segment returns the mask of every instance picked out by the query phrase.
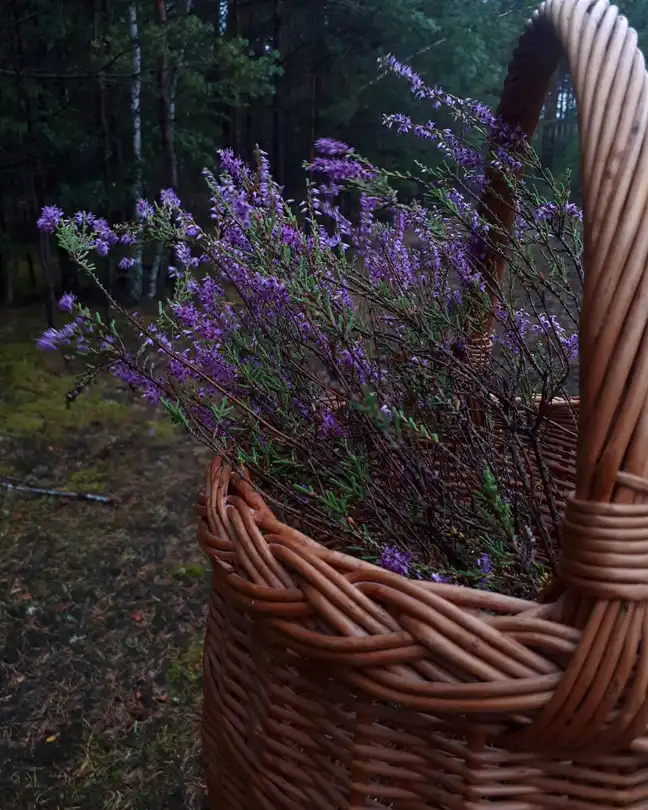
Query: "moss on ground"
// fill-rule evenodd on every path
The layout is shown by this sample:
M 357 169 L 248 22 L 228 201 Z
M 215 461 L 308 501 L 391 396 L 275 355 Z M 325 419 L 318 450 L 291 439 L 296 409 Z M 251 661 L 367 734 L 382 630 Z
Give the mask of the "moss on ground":
M 19 437 L 30 436 L 37 440 L 55 442 L 66 434 L 85 430 L 92 425 L 101 426 L 107 429 L 119 425 L 128 420 L 130 410 L 127 403 L 122 403 L 106 397 L 97 386 L 86 392 L 70 405 L 65 395 L 74 389 L 76 379 L 72 369 L 66 367 L 60 357 L 52 358 L 46 356 L 32 344 L 24 342 L 12 342 L 0 347 L 0 379 L 3 383 L 0 395 L 0 432 Z
M 63 489 L 76 492 L 101 493 L 106 490 L 107 478 L 107 474 L 106 470 L 95 466 L 84 467 L 70 474 L 65 483 Z
M 156 419 L 151 419 L 147 424 L 148 435 L 153 443 L 159 444 L 163 445 L 178 436 L 180 432 L 180 428 L 172 423 L 169 419 L 164 416 L 160 416 Z

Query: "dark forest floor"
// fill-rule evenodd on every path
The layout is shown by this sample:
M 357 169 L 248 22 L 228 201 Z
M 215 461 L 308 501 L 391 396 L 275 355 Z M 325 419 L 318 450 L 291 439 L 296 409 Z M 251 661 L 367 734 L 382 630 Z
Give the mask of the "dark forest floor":
M 116 390 L 107 382 L 94 387 L 67 410 L 64 395 L 73 385 L 73 374 L 60 356 L 46 355 L 35 348 L 34 339 L 44 327 L 39 314 L 0 312 L 0 480 L 17 480 L 31 485 L 105 494 L 117 498 L 116 506 L 18 494 L 0 487 L 0 791 L 2 806 L 16 810 L 193 810 L 201 806 L 203 790 L 199 760 L 200 676 L 202 636 L 207 594 L 207 567 L 195 541 L 193 503 L 208 456 L 125 390 Z

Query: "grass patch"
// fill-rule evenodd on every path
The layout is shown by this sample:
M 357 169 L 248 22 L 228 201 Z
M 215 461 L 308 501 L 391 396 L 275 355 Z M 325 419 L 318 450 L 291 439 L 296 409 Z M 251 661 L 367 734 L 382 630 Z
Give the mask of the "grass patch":
M 191 702 L 195 700 L 202 673 L 202 667 L 203 647 L 202 640 L 196 640 L 191 643 L 186 651 L 170 664 L 166 677 L 170 694 L 177 701 Z

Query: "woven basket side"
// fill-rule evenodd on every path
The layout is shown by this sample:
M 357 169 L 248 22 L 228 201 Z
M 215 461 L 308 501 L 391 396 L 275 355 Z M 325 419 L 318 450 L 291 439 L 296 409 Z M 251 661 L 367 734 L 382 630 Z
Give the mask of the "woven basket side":
M 410 580 L 323 546 L 278 520 L 248 480 L 238 475 L 220 458 L 207 471 L 206 493 L 198 503 L 200 542 L 213 561 L 214 581 L 205 652 L 205 737 L 214 810 L 303 810 L 310 805 L 325 810 L 396 807 L 411 810 L 537 810 L 565 805 L 576 810 L 645 807 L 648 795 L 648 651 L 648 551 L 647 410 L 648 230 L 642 225 L 648 199 L 648 81 L 635 33 L 607 0 L 549 0 L 536 12 L 515 53 L 499 111 L 509 124 L 533 131 L 549 79 L 563 48 L 568 59 L 579 107 L 584 191 L 586 285 L 582 312 L 580 425 L 574 498 L 567 499 L 562 570 L 553 602 L 539 605 L 485 591 Z

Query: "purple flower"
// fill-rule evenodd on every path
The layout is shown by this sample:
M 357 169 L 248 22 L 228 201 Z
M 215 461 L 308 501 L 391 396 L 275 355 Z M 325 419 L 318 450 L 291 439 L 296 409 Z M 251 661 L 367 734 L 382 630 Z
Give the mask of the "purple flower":
M 457 212 L 462 219 L 469 224 L 473 232 L 487 233 L 489 229 L 488 224 L 480 222 L 479 215 L 476 209 L 471 203 L 467 202 L 462 194 L 457 189 L 451 189 L 446 196 L 447 200 L 456 208 Z
M 316 157 L 308 167 L 309 171 L 316 173 L 322 173 L 334 181 L 341 182 L 352 180 L 369 180 L 375 178 L 378 172 L 376 168 L 367 163 L 352 159 L 333 157 Z
M 197 267 L 201 261 L 198 258 L 192 257 L 190 249 L 185 243 L 181 242 L 175 246 L 175 252 L 178 259 L 185 267 Z
M 548 223 L 556 219 L 563 217 L 572 217 L 582 222 L 583 215 L 582 211 L 576 204 L 569 202 L 561 206 L 554 202 L 544 202 L 533 213 L 533 219 L 536 224 Z
M 402 551 L 393 546 L 388 546 L 383 549 L 380 559 L 380 566 L 385 569 L 404 576 L 409 576 L 409 567 L 412 560 L 411 553 Z
M 106 240 L 100 238 L 95 240 L 94 244 L 94 248 L 99 256 L 105 257 L 109 254 L 110 246 Z
M 38 347 L 45 350 L 58 350 L 60 343 L 60 336 L 58 330 L 52 327 L 44 331 L 37 342 Z
M 482 575 L 476 583 L 478 587 L 483 588 L 488 587 L 493 569 L 493 561 L 489 554 L 483 553 L 476 559 L 476 566 L 478 570 Z
M 400 134 L 405 134 L 411 131 L 413 126 L 411 118 L 407 115 L 396 113 L 398 114 L 384 115 L 383 118 L 383 124 L 388 128 L 395 127 L 397 132 Z
M 178 197 L 173 189 L 169 188 L 170 189 L 165 189 L 160 192 L 160 198 L 163 205 L 173 208 L 180 208 L 181 203 Z
M 299 414 L 304 420 L 311 419 L 312 411 L 304 401 L 296 397 L 294 397 L 291 402 L 293 410 Z
M 560 335 L 564 334 L 564 330 L 562 326 L 555 315 L 547 315 L 544 313 L 540 313 L 538 317 L 538 323 L 533 325 L 531 330 L 534 334 L 550 336 L 555 334 Z
M 37 227 L 43 232 L 53 234 L 63 217 L 63 211 L 57 206 L 53 205 L 51 206 L 44 206 L 41 212 L 41 215 L 37 221 Z
M 71 322 L 60 329 L 52 328 L 45 330 L 37 342 L 38 347 L 45 350 L 58 350 L 61 346 L 69 344 L 71 338 L 77 330 L 77 323 Z
M 555 315 L 547 315 L 544 313 L 539 313 L 538 318 L 538 323 L 531 326 L 531 332 L 539 336 L 543 336 L 551 340 L 553 338 L 557 341 L 568 360 L 571 360 L 578 356 L 578 334 L 576 333 L 569 335 L 559 322 Z
M 90 237 L 101 252 L 117 243 L 126 246 L 115 252 L 121 270 L 130 270 L 144 219 L 167 221 L 161 236 L 176 250 L 172 261 L 181 280 L 155 322 L 134 328 L 137 347 L 127 340 L 106 335 L 106 326 L 88 321 L 44 333 L 38 345 L 53 349 L 70 342 L 74 350 L 98 356 L 97 368 L 112 364 L 115 376 L 131 384 L 149 403 L 170 395 L 188 420 L 199 420 L 202 436 L 218 430 L 218 440 L 232 447 L 266 441 L 264 453 L 248 460 L 252 468 L 289 452 L 314 481 L 326 477 L 338 497 L 350 491 L 345 477 L 349 462 L 370 465 L 371 475 L 365 494 L 376 510 L 375 523 L 369 522 L 366 532 L 385 570 L 438 583 L 457 581 L 455 571 L 419 565 L 420 547 L 401 538 L 422 536 L 430 519 L 445 524 L 449 502 L 429 474 L 430 506 L 438 514 L 416 509 L 416 491 L 404 478 L 399 489 L 408 523 L 401 535 L 383 533 L 393 518 L 383 485 L 391 474 L 413 475 L 417 467 L 406 463 L 417 444 L 414 436 L 390 434 L 399 414 L 441 433 L 466 415 L 460 410 L 469 359 L 464 325 L 479 308 L 469 293 L 483 285 L 484 251 L 488 243 L 482 238 L 473 191 L 484 179 L 485 166 L 468 139 L 468 119 L 472 114 L 488 127 L 490 112 L 427 87 L 409 69 L 401 68 L 417 94 L 447 106 L 460 127 L 444 130 L 432 121 L 416 125 L 406 116 L 390 116 L 387 124 L 424 139 L 464 168 L 447 180 L 442 173 L 431 205 L 399 201 L 379 183 L 367 183 L 350 205 L 336 196 L 352 182 L 376 179 L 377 171 L 345 144 L 328 139 L 319 140 L 311 170 L 327 174 L 322 185 L 309 181 L 307 198 L 297 215 L 272 178 L 266 155 L 259 153 L 256 166 L 249 168 L 228 150 L 222 152 L 219 178 L 206 172 L 214 225 L 202 232 L 171 190 L 162 190 L 154 205 L 140 200 L 135 224 L 111 227 L 103 220 L 80 216 L 79 243 L 85 251 Z M 525 334 L 541 359 L 547 336 L 552 350 L 574 351 L 578 340 L 552 321 L 503 307 L 496 314 L 505 339 L 520 348 Z M 495 352 L 480 390 L 509 394 L 525 370 L 510 352 Z M 349 403 L 360 405 L 370 394 L 381 411 L 373 421 L 354 409 L 337 409 L 317 395 L 324 384 L 334 386 Z M 475 550 L 466 579 L 491 588 L 500 569 L 496 559 Z M 225 392 L 234 405 L 222 420 L 212 410 Z M 398 470 L 382 462 L 394 441 L 399 449 Z M 68 293 L 61 306 L 75 317 L 85 312 Z M 497 147 L 487 157 L 508 166 L 506 149 Z M 275 432 L 296 438 L 294 449 L 273 440 Z M 291 468 L 284 466 L 278 473 L 290 485 Z M 497 377 L 508 362 L 516 376 Z M 488 435 L 479 449 L 488 454 Z
M 280 237 L 282 244 L 292 248 L 299 248 L 301 245 L 301 236 L 296 228 L 285 223 L 282 227 Z
M 349 146 L 342 142 L 331 138 L 320 138 L 315 143 L 315 147 L 318 152 L 323 155 L 334 156 L 338 156 L 347 155 L 353 151 Z
M 518 310 L 514 312 L 512 318 L 508 311 L 498 307 L 496 311 L 496 316 L 502 325 L 502 331 L 496 335 L 496 340 L 503 346 L 515 354 L 519 354 L 520 348 L 524 343 L 526 337 L 531 326 L 531 320 L 529 314 L 523 310 Z
M 128 362 L 119 361 L 111 367 L 111 373 L 117 378 L 123 381 L 132 388 L 139 390 L 144 398 L 152 405 L 158 404 L 161 395 L 159 386 L 156 382 L 149 379 L 132 368 Z
M 472 101 L 470 104 L 470 109 L 473 116 L 482 124 L 492 125 L 495 120 L 492 110 L 486 105 L 477 101 Z
M 327 410 L 322 418 L 319 434 L 323 437 L 331 435 L 336 436 L 342 435 L 342 430 L 333 412 Z
M 575 203 L 568 202 L 564 208 L 564 212 L 566 216 L 573 217 L 582 222 L 583 218 L 583 212 Z
M 233 179 L 238 180 L 248 175 L 248 170 L 243 161 L 235 156 L 231 149 L 225 149 L 218 152 L 224 171 L 228 173 Z
M 82 226 L 85 224 L 92 226 L 96 219 L 95 215 L 89 212 L 79 211 L 74 214 L 73 221 L 78 226 Z
M 358 382 L 363 385 L 375 379 L 379 376 L 377 370 L 371 363 L 367 357 L 365 352 L 361 346 L 356 344 L 352 350 L 346 348 L 341 351 L 339 357 L 341 365 L 346 368 L 357 377 Z
M 148 220 L 153 218 L 155 212 L 153 206 L 147 201 L 143 199 L 137 200 L 136 209 L 136 214 L 139 219 Z
M 568 360 L 572 360 L 577 358 L 579 353 L 579 336 L 577 332 L 570 335 L 564 335 L 560 341 L 561 346 Z
M 548 202 L 540 205 L 533 213 L 533 221 L 538 224 L 551 221 L 559 213 L 558 206 L 552 202 Z
M 93 225 L 93 231 L 96 237 L 103 242 L 109 245 L 113 245 L 119 242 L 119 238 L 104 219 L 99 218 L 94 220 Z
M 61 311 L 72 313 L 76 299 L 76 296 L 70 293 L 64 293 L 61 297 L 58 303 L 58 306 Z
M 177 220 L 179 225 L 184 231 L 187 237 L 194 238 L 200 237 L 200 230 L 192 216 L 192 215 L 183 210 L 180 210 L 177 215 Z
M 492 559 L 488 553 L 482 553 L 477 559 L 476 563 L 478 567 L 482 574 L 487 575 L 491 574 L 493 569 L 493 563 Z
M 448 108 L 454 117 L 464 121 L 470 118 L 474 119 L 483 126 L 493 127 L 497 123 L 493 114 L 485 104 L 469 99 L 461 100 L 445 92 L 439 87 L 426 85 L 418 74 L 410 67 L 399 62 L 393 55 L 390 54 L 383 58 L 379 59 L 379 65 L 385 70 L 408 81 L 412 93 L 416 98 L 430 100 L 435 110 L 443 105 Z

